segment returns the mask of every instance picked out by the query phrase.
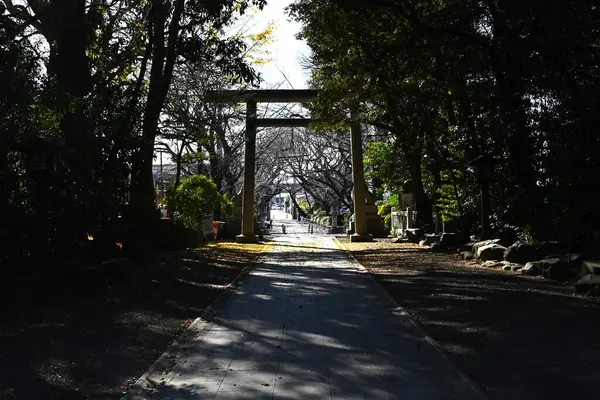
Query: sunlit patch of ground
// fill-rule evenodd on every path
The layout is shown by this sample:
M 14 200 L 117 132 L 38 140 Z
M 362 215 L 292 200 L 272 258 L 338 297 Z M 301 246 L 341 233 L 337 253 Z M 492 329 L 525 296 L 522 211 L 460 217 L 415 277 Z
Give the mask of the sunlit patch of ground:
M 218 254 L 233 255 L 237 252 L 240 252 L 255 255 L 261 255 L 268 252 L 273 248 L 274 244 L 273 242 L 259 243 L 254 244 L 246 243 L 239 243 L 232 241 L 224 241 L 222 242 L 211 243 L 206 246 L 213 251 Z
M 292 253 L 303 252 L 317 252 L 322 251 L 321 243 L 317 242 L 297 242 L 289 243 L 281 242 L 277 244 L 276 251 L 281 252 L 288 252 Z
M 351 242 L 346 238 L 338 238 L 338 240 L 342 245 L 344 249 L 355 252 L 355 251 L 376 250 L 380 249 L 391 250 L 419 249 L 423 248 L 417 244 L 409 243 L 394 243 L 392 239 L 375 239 L 371 242 Z

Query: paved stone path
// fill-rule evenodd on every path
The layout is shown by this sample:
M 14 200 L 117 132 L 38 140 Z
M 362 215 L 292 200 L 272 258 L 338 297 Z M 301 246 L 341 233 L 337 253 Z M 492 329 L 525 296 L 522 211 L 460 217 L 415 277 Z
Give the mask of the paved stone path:
M 466 379 L 450 365 L 440 353 L 412 323 L 402 311 L 393 309 L 372 287 L 368 278 L 340 251 L 331 237 L 305 234 L 307 226 L 290 224 L 287 235 L 275 235 L 277 245 L 251 273 L 240 290 L 197 336 L 185 344 L 186 356 L 168 373 L 153 372 L 147 376 L 149 380 L 162 383 L 154 393 L 133 398 L 158 399 L 390 399 L 469 399 L 481 398 Z

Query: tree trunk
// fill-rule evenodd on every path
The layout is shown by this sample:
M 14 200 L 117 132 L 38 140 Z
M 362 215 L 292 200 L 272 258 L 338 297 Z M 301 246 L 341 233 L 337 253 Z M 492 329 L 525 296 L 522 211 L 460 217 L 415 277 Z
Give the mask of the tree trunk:
M 307 215 L 305 211 L 301 209 L 298 203 L 297 202 L 295 195 L 295 193 L 290 193 L 290 197 L 294 206 L 298 211 L 299 215 L 302 217 L 307 218 Z
M 183 153 L 185 147 L 182 145 L 179 150 L 177 154 L 176 161 L 176 174 L 174 186 L 174 190 L 176 190 L 179 188 L 181 179 L 181 168 Z
M 417 148 L 407 154 L 407 161 L 410 166 L 411 178 L 413 185 L 415 208 L 417 215 L 416 221 L 419 226 L 426 229 L 433 227 L 432 210 L 432 206 L 431 201 L 424 189 L 422 173 L 421 159 L 422 157 L 422 146 L 417 146 Z
M 223 152 L 222 158 L 223 160 L 223 180 L 225 184 L 226 188 L 225 192 L 230 196 L 235 196 L 235 185 L 236 179 L 227 163 L 228 161 L 233 159 L 233 151 L 226 138 L 224 124 L 217 124 L 215 132 L 217 142 L 221 148 Z
M 147 222 L 151 222 L 158 217 L 154 203 L 154 189 L 152 171 L 154 144 L 158 131 L 158 121 L 171 82 L 176 55 L 176 49 L 180 28 L 179 24 L 183 10 L 184 0 L 176 0 L 168 29 L 168 40 L 165 40 L 164 32 L 169 10 L 165 3 L 161 0 L 153 0 L 152 5 L 150 22 L 152 30 L 152 40 L 153 44 L 149 91 L 146 106 L 142 128 L 142 142 L 133 163 L 131 189 L 131 201 L 130 205 L 133 228 L 141 233 L 150 234 L 145 226 Z

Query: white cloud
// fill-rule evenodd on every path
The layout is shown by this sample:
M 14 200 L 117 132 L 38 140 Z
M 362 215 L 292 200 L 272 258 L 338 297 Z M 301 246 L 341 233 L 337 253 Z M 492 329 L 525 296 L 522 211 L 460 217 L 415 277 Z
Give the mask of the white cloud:
M 290 84 L 295 89 L 307 88 L 307 82 L 309 75 L 309 71 L 304 71 L 301 65 L 301 58 L 310 54 L 310 50 L 304 41 L 297 40 L 295 36 L 301 29 L 301 25 L 286 16 L 285 8 L 293 2 L 289 0 L 273 0 L 261 11 L 252 18 L 252 25 L 251 32 L 259 32 L 265 29 L 271 21 L 275 21 L 277 27 L 274 32 L 274 42 L 266 46 L 272 61 L 262 66 L 257 67 L 264 80 L 261 87 L 267 87 L 284 82 L 281 88 L 290 88 Z M 289 82 L 285 81 L 284 74 Z

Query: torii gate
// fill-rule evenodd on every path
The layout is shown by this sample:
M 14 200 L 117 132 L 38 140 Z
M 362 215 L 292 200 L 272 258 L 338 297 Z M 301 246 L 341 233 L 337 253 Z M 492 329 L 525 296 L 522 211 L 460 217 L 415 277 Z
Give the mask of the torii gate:
M 315 90 L 226 90 L 208 92 L 206 100 L 213 103 L 224 103 L 245 102 L 247 107 L 246 122 L 243 189 L 241 234 L 236 237 L 236 241 L 240 243 L 253 243 L 258 242 L 258 238 L 254 233 L 254 204 L 255 182 L 256 136 L 258 127 L 309 127 L 313 120 L 309 118 L 277 119 L 270 118 L 266 119 L 257 118 L 257 103 L 263 102 L 284 103 L 302 103 L 312 101 L 319 93 Z M 362 140 L 360 124 L 353 117 L 350 124 L 354 205 L 354 219 L 355 233 L 349 237 L 354 242 L 372 241 L 372 236 L 367 232 L 366 213 L 366 192 L 364 174 Z

